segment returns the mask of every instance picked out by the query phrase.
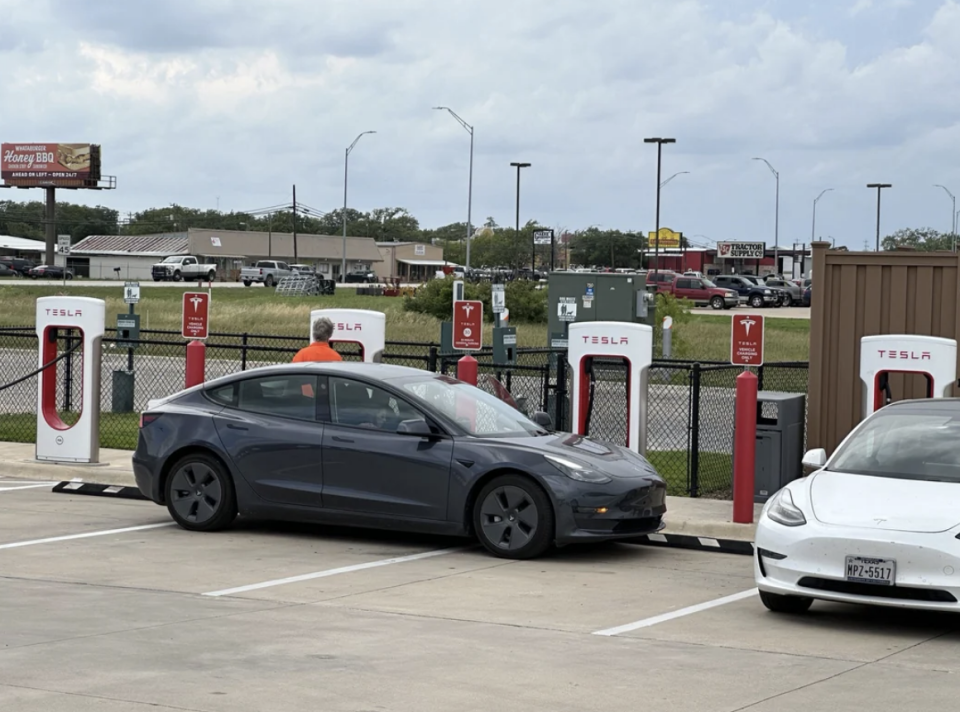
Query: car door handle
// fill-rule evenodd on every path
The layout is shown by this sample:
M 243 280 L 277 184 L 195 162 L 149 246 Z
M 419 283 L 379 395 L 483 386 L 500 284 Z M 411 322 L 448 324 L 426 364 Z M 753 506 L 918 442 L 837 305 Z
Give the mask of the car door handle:
M 332 436 L 332 440 L 335 442 L 348 443 L 354 443 L 353 439 L 340 436 Z
M 227 428 L 229 429 L 241 431 L 248 431 L 249 427 L 232 424 L 227 424 Z

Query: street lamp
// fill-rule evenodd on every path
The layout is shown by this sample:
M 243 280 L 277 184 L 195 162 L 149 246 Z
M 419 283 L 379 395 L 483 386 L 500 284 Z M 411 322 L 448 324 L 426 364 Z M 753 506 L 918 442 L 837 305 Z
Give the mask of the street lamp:
M 519 220 L 520 198 L 520 172 L 522 168 L 530 167 L 532 163 L 524 162 L 511 162 L 510 165 L 517 168 L 516 195 L 516 233 L 518 241 L 519 239 Z M 535 242 L 533 242 L 531 269 L 531 279 L 534 269 L 535 271 Z
M 882 189 L 892 187 L 892 184 L 872 183 L 865 186 L 870 189 L 877 188 L 877 212 L 876 235 L 876 251 L 880 252 L 880 219 L 881 197 L 881 193 Z
M 470 246 L 472 234 L 472 184 L 474 141 L 474 127 L 466 122 L 459 116 L 449 108 L 444 106 L 436 106 L 433 110 L 445 110 L 467 130 L 470 135 L 470 152 L 469 169 L 468 192 L 468 211 L 466 233 L 466 243 L 465 266 L 469 271 L 470 265 Z
M 660 183 L 661 188 L 665 186 L 672 180 L 679 175 L 686 174 L 690 173 L 687 171 L 682 171 L 672 175 L 667 179 Z
M 377 133 L 374 131 L 365 131 L 358 135 L 351 145 L 346 148 L 345 155 L 344 194 L 344 201 L 342 218 L 343 232 L 342 260 L 341 269 L 341 279 L 345 284 L 346 272 L 347 233 L 347 196 L 348 174 L 348 162 L 350 153 L 363 135 Z
M 934 187 L 941 187 L 948 195 L 952 201 L 952 207 L 951 216 L 952 218 L 951 235 L 953 235 L 954 245 L 954 250 L 956 252 L 955 247 L 956 240 L 955 236 L 957 231 L 956 206 L 956 199 L 949 189 L 944 186 L 939 184 L 935 184 Z
M 823 190 L 817 197 L 813 202 L 813 215 L 811 235 L 811 245 L 815 240 L 816 208 L 818 201 L 822 198 L 825 193 L 833 190 L 832 188 L 828 188 Z
M 676 143 L 676 139 L 672 138 L 656 138 L 645 138 L 644 143 L 657 144 L 657 181 L 656 204 L 656 215 L 654 239 L 655 239 L 655 250 L 654 271 L 658 271 L 659 263 L 659 240 L 660 218 L 660 192 L 662 185 L 661 176 L 662 154 L 662 145 Z
M 755 158 L 752 159 L 762 161 L 765 163 L 776 178 L 776 196 L 775 219 L 775 243 L 774 247 L 775 259 L 775 271 L 778 275 L 780 272 L 778 253 L 778 238 L 779 216 L 779 173 L 765 158 Z

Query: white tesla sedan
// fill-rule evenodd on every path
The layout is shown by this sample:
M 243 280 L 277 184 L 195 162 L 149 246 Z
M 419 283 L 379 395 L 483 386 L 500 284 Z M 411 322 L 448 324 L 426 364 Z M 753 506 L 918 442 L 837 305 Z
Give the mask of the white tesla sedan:
M 814 599 L 875 605 L 951 611 L 960 609 L 960 398 L 904 401 L 890 404 L 862 421 L 844 440 L 828 460 L 824 450 L 812 450 L 803 457 L 805 469 L 814 473 L 788 484 L 766 502 L 756 532 L 755 578 L 763 604 L 772 611 L 787 613 L 806 612 Z

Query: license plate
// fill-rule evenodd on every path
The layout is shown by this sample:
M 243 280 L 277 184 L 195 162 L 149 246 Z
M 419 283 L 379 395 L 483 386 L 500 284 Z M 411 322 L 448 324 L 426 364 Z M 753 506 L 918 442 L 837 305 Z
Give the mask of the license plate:
M 896 564 L 895 560 L 853 556 L 847 556 L 845 561 L 846 579 L 851 582 L 891 586 L 895 585 L 896 571 Z

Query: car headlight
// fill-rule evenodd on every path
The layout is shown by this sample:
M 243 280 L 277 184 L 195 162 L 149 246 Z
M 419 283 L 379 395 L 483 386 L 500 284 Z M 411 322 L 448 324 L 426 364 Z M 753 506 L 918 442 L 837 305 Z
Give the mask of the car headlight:
M 767 295 L 771 295 L 772 293 L 772 291 L 768 289 L 766 289 L 765 291 L 764 289 L 764 294 Z
M 565 475 L 570 478 L 578 481 L 598 484 L 610 482 L 612 478 L 605 474 L 580 463 L 566 458 L 550 455 L 544 455 L 544 458 Z
M 806 520 L 804 514 L 795 504 L 789 490 L 785 488 L 775 495 L 764 509 L 764 512 L 768 518 L 782 525 L 791 527 L 800 526 L 806 524 Z

